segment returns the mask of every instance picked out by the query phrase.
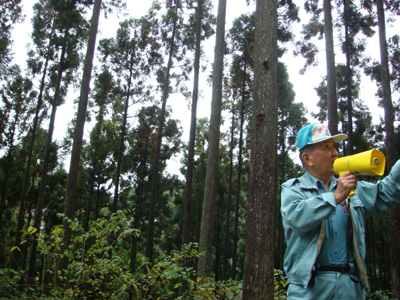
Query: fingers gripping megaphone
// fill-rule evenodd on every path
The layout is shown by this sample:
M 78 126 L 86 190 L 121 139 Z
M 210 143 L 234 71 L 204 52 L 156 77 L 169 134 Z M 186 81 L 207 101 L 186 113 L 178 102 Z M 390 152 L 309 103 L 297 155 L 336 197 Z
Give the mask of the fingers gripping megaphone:
M 334 162 L 333 167 L 336 174 L 340 176 L 346 172 L 350 172 L 356 175 L 383 175 L 385 170 L 386 160 L 385 155 L 377 149 L 374 149 L 357 154 L 336 159 Z M 354 191 L 350 191 L 349 197 L 354 195 Z

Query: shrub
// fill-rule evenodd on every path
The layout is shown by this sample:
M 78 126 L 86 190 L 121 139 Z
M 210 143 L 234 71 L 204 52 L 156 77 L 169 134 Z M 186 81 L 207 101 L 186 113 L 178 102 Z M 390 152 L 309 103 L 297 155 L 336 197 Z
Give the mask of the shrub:
M 197 244 L 193 243 L 186 245 L 181 249 L 159 257 L 151 264 L 143 255 L 137 254 L 139 265 L 134 275 L 130 270 L 126 250 L 124 246 L 131 241 L 133 235 L 137 236 L 139 232 L 131 227 L 132 221 L 127 211 L 120 211 L 107 218 L 101 218 L 90 223 L 89 231 L 85 232 L 81 225 L 76 221 L 65 219 L 73 232 L 73 236 L 70 245 L 63 251 L 64 229 L 61 225 L 54 228 L 49 235 L 41 233 L 38 240 L 38 249 L 41 253 L 44 265 L 42 276 L 38 276 L 33 284 L 27 285 L 25 270 L 17 271 L 10 269 L 0 269 L 0 299 L 7 299 L 11 294 L 16 299 L 111 299 L 115 300 L 130 299 L 175 299 L 179 300 L 198 299 L 242 299 L 242 281 L 216 281 L 211 278 L 204 280 L 199 279 L 193 267 L 195 261 L 200 255 Z M 286 299 L 286 279 L 281 271 L 275 269 L 275 299 Z M 23 234 L 25 244 L 37 233 L 35 228 L 30 227 Z M 69 266 L 63 270 L 56 270 L 56 266 L 61 258 L 68 258 Z M 18 251 L 17 246 L 11 250 Z
M 393 299 L 389 296 L 391 296 L 391 293 L 387 291 L 377 291 L 373 292 L 367 292 L 366 295 L 366 300 L 388 300 Z

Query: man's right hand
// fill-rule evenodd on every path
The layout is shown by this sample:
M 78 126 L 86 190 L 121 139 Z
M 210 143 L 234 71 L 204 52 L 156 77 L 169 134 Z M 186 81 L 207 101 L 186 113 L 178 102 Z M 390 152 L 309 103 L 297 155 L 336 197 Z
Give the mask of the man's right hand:
M 356 176 L 349 172 L 347 172 L 343 174 L 343 175 L 339 177 L 337 186 L 335 191 L 334 194 L 336 201 L 337 204 L 339 204 L 345 200 L 347 198 L 351 191 L 356 189 L 357 185 L 357 180 Z

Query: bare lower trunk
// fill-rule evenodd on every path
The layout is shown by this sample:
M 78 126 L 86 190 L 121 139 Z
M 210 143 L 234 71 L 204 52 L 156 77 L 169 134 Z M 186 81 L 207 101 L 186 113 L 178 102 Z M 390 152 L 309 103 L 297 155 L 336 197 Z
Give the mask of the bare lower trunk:
M 247 212 L 245 243 L 245 256 L 243 286 L 243 300 L 274 299 L 274 222 L 276 191 L 276 163 L 277 141 L 277 17 L 277 1 L 271 0 L 257 0 L 255 20 L 255 72 L 253 114 L 251 120 L 251 151 L 249 193 L 249 202 Z

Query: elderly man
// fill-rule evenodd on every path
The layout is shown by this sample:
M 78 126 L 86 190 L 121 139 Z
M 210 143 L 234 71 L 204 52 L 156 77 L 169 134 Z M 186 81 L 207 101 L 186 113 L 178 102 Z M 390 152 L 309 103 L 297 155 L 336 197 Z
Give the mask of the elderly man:
M 281 210 L 287 245 L 284 261 L 284 268 L 290 284 L 288 290 L 288 299 L 294 300 L 317 299 L 321 300 L 328 299 L 365 299 L 365 291 L 368 287 L 365 263 L 365 217 L 371 214 L 386 211 L 394 208 L 400 201 L 400 161 L 396 163 L 387 177 L 375 184 L 358 180 L 355 176 L 348 172 L 338 178 L 334 177 L 333 162 L 339 157 L 335 144 L 348 138 L 346 134 L 331 135 L 327 127 L 319 123 L 314 123 L 306 126 L 299 131 L 297 138 L 297 146 L 300 152 L 300 158 L 306 173 L 301 177 L 289 180 L 282 185 Z M 355 189 L 355 195 L 348 198 L 349 192 Z

